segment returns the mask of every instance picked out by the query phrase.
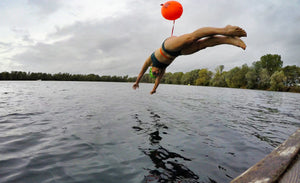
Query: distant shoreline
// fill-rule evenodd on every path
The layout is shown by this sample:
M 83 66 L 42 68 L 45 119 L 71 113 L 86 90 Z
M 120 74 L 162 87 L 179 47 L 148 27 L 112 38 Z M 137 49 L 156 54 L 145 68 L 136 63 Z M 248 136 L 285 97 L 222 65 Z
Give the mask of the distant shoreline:
M 91 75 L 81 75 L 80 79 L 79 80 L 76 74 L 74 78 L 71 77 L 65 78 L 62 76 L 66 76 L 66 73 L 62 74 L 61 73 L 55 74 L 54 75 L 43 73 L 30 73 L 34 75 L 34 78 L 27 74 L 25 78 L 25 72 L 19 71 L 13 71 L 10 73 L 6 72 L 0 73 L 0 82 L 3 81 L 35 81 L 39 82 L 46 81 L 61 81 L 82 82 L 127 82 L 134 83 L 136 79 L 136 77 L 119 76 L 112 76 L 114 77 L 108 76 L 100 76 L 94 75 L 93 79 L 92 77 L 91 79 Z M 223 86 L 201 85 L 190 84 L 174 83 L 168 83 L 164 78 L 162 84 L 184 85 L 189 86 L 198 86 L 217 87 L 228 88 L 232 88 L 234 87 Z M 277 91 L 280 92 L 287 92 L 300 93 L 300 86 L 294 86 L 290 87 L 286 87 L 284 91 Z M 142 79 L 141 83 L 154 83 L 154 79 L 147 80 L 147 76 L 148 77 L 150 78 L 149 74 L 146 74 L 145 78 Z M 252 90 L 269 91 L 275 91 L 273 90 L 268 89 L 250 88 L 246 88 L 240 87 L 242 88 L 235 88 L 238 89 L 248 89 Z M 17 74 L 17 72 L 19 77 L 21 76 L 20 73 L 23 73 L 23 76 L 20 78 L 16 78 L 15 74 Z M 8 77 L 9 75 L 9 78 L 3 78 L 2 75 L 4 73 Z M 48 76 L 48 78 L 38 77 L 36 76 Z M 173 76 L 173 73 L 167 73 L 168 76 L 168 74 L 172 74 Z M 67 75 L 71 76 L 73 75 L 69 74 Z M 51 77 L 55 76 L 55 78 L 51 78 Z M 42 79 L 36 79 L 38 78 L 44 78 Z
M 291 92 L 300 93 L 300 67 L 295 65 L 282 67 L 283 63 L 281 60 L 281 56 L 276 54 L 268 54 L 261 57 L 259 61 L 253 62 L 252 67 L 245 64 L 240 67 L 235 67 L 228 71 L 224 71 L 224 65 L 217 66 L 214 73 L 205 68 L 203 69 L 196 69 L 185 73 L 181 72 L 171 73 L 169 72 L 164 75 L 161 81 L 162 84 L 196 85 L 199 86 L 208 86 L 232 88 L 253 89 L 259 90 L 276 91 Z M 112 82 L 135 82 L 137 77 L 119 76 L 109 76 L 107 75 L 101 76 L 94 74 L 85 74 L 87 75 L 79 74 L 59 73 L 53 74 L 37 72 L 39 73 L 29 72 L 28 73 L 21 71 L 12 71 L 10 72 L 4 72 L 0 73 L 0 80 L 23 80 L 38 81 L 36 80 L 45 81 L 89 81 Z M 151 76 L 146 72 L 140 82 L 145 83 L 154 83 L 155 79 L 150 77 Z

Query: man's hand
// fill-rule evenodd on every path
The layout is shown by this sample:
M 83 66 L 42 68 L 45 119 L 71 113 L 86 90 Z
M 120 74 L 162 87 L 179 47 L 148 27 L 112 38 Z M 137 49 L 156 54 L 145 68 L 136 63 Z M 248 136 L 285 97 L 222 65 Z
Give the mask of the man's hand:
M 150 93 L 151 95 L 157 92 L 155 91 L 157 90 L 152 90 Z
M 133 89 L 139 88 L 139 84 L 137 83 L 136 82 L 133 86 Z

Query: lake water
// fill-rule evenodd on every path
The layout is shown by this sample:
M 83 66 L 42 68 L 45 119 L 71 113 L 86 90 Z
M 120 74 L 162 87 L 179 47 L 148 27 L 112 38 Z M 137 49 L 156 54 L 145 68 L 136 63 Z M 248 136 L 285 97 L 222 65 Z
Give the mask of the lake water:
M 220 183 L 229 182 L 269 153 L 292 134 L 300 125 L 300 94 L 208 87 L 173 85 L 160 85 L 155 95 L 150 95 L 153 84 L 140 84 L 140 88 L 135 91 L 131 89 L 132 83 L 72 82 L 41 82 L 37 81 L 25 82 L 17 82 L 1 81 L 0 89 L 0 183 L 108 183 L 179 182 Z

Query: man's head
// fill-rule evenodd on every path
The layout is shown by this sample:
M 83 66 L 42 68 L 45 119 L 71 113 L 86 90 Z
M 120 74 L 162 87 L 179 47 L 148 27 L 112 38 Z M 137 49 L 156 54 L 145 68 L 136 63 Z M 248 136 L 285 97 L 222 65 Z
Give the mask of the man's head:
M 158 76 L 162 73 L 162 70 L 159 68 L 155 67 L 151 67 L 150 70 L 150 75 L 152 78 L 156 78 Z

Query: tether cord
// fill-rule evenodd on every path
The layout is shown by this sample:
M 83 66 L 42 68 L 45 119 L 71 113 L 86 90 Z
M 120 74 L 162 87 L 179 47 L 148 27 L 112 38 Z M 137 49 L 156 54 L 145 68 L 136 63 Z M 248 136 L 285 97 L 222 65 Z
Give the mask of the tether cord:
M 174 29 L 175 21 L 174 19 L 173 21 L 173 25 L 172 29 L 171 36 L 173 36 Z

